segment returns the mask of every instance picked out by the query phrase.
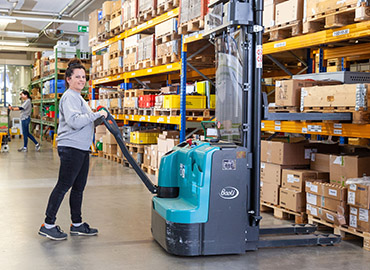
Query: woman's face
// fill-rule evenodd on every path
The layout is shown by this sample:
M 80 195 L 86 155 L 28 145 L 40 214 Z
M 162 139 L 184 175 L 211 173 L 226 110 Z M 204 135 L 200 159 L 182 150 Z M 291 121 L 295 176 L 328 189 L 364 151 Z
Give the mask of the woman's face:
M 81 91 L 85 86 L 86 82 L 86 78 L 85 71 L 82 69 L 74 69 L 72 74 L 71 77 L 67 78 L 67 81 L 69 85 L 69 88 L 76 91 Z
M 21 93 L 20 96 L 22 100 L 28 99 L 27 98 L 27 96 L 25 94 Z

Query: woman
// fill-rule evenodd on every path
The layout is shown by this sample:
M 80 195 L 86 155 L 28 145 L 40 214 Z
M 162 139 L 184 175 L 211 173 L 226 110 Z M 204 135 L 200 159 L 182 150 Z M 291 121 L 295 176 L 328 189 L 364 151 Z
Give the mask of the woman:
M 28 91 L 22 91 L 20 95 L 21 99 L 23 100 L 23 104 L 19 107 L 15 107 L 9 106 L 9 109 L 15 111 L 21 111 L 20 115 L 22 128 L 24 142 L 23 147 L 19 148 L 18 151 L 21 152 L 27 152 L 28 150 L 27 146 L 28 144 L 28 138 L 29 138 L 34 142 L 36 151 L 40 151 L 40 145 L 29 131 L 29 125 L 31 120 L 30 115 L 31 115 L 32 107 L 31 100 L 32 100 Z
M 59 104 L 58 147 L 58 152 L 60 159 L 60 165 L 58 181 L 51 194 L 47 205 L 45 221 L 38 233 L 53 240 L 63 240 L 67 238 L 67 234 L 62 231 L 59 226 L 55 226 L 56 215 L 66 192 L 71 188 L 70 199 L 70 207 L 72 223 L 70 229 L 70 235 L 85 235 L 89 236 L 98 234 L 98 230 L 91 228 L 86 222 L 82 223 L 81 210 L 83 193 L 87 180 L 89 165 L 89 149 L 92 143 L 94 130 L 94 122 L 102 117 L 107 117 L 107 113 L 103 111 L 93 113 L 87 103 L 81 96 L 81 90 L 85 87 L 86 81 L 85 69 L 79 59 L 74 59 L 69 62 L 65 75 L 66 86 L 69 88 L 64 92 Z

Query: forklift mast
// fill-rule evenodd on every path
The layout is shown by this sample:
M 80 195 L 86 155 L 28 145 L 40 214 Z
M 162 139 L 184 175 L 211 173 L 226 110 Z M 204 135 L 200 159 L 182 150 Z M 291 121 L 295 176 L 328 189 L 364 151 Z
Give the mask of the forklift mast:
M 247 204 L 251 219 L 249 225 L 253 227 L 258 226 L 260 219 L 260 142 L 261 138 L 260 131 L 262 101 L 261 100 L 262 59 L 262 24 L 263 0 L 232 0 L 228 1 L 216 0 L 209 4 L 210 10 L 207 16 L 206 30 L 204 36 L 208 37 L 215 45 L 216 61 L 216 118 L 221 140 L 235 143 L 246 148 L 247 152 L 247 173 L 246 178 L 250 180 L 251 185 L 248 192 Z

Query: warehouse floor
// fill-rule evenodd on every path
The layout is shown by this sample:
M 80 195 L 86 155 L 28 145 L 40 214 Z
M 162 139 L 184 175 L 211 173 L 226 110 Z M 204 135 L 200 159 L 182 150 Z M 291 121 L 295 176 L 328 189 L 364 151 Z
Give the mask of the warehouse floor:
M 295 269 L 368 269 L 370 262 L 370 253 L 361 248 L 362 240 L 343 241 L 340 245 L 332 247 L 320 247 L 265 249 L 240 255 L 185 258 L 168 255 L 153 239 L 150 232 L 151 196 L 132 170 L 102 158 L 91 158 L 90 174 L 84 198 L 83 211 L 84 219 L 99 230 L 99 235 L 95 237 L 70 237 L 65 241 L 51 241 L 38 235 L 37 232 L 43 220 L 48 197 L 56 181 L 59 163 L 57 153 L 49 143 L 44 143 L 41 152 L 35 152 L 31 143 L 29 153 L 19 153 L 15 150 L 21 146 L 21 140 L 15 138 L 10 145 L 10 153 L 0 153 L 0 211 L 2 216 L 0 220 L 1 239 L 0 244 L 0 269 L 178 269 Z M 70 225 L 68 201 L 66 197 L 59 212 L 57 222 L 67 233 Z M 275 219 L 269 214 L 263 214 L 262 225 L 279 224 L 286 222 Z

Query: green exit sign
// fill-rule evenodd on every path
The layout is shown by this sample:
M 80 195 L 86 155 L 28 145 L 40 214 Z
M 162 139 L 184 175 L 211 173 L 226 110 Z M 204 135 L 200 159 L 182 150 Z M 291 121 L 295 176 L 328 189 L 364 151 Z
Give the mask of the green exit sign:
M 88 32 L 89 28 L 88 30 L 88 26 L 84 26 L 80 25 L 78 27 L 78 32 Z

